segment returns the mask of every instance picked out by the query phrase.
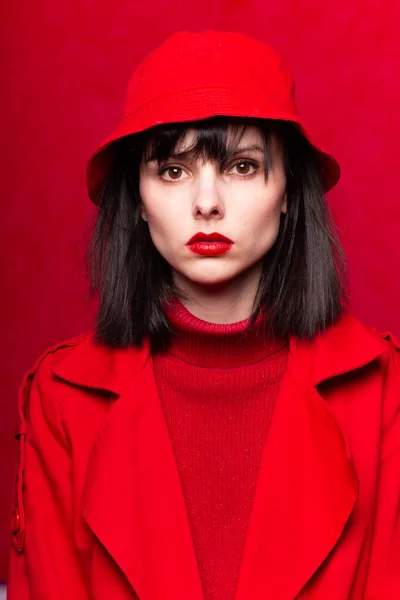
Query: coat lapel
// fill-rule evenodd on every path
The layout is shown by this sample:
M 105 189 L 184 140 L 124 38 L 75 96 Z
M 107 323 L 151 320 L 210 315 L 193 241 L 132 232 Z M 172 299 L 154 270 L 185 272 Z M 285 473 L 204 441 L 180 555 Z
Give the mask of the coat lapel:
M 378 357 L 385 350 L 384 343 L 371 335 L 351 314 L 345 314 L 333 330 L 321 334 L 314 342 L 300 342 L 291 338 L 288 365 L 281 386 L 273 421 L 264 451 L 242 563 L 236 596 L 236 600 L 263 600 L 268 597 L 277 600 L 294 600 L 334 547 L 342 534 L 357 499 L 358 487 L 357 475 L 352 462 L 350 445 L 329 407 L 317 391 L 317 385 L 325 380 L 361 367 Z
M 90 339 L 79 350 L 53 369 L 56 375 L 76 384 L 110 391 L 118 396 L 103 430 L 99 434 L 92 450 L 83 495 L 83 515 L 89 526 L 122 570 L 140 600 L 165 600 L 168 590 L 168 597 L 187 598 L 189 589 L 191 600 L 202 600 L 202 590 L 176 462 L 154 383 L 151 360 L 147 345 L 141 350 L 118 350 L 108 353 Z
M 357 498 L 357 477 L 351 459 L 351 449 L 345 436 L 326 403 L 317 392 L 317 385 L 327 379 L 358 368 L 377 358 L 385 349 L 384 343 L 371 334 L 350 313 L 345 313 L 337 323 L 310 342 L 301 342 L 291 337 L 289 358 L 261 466 L 237 589 L 236 600 L 265 600 L 294 600 L 337 543 L 349 518 Z M 168 597 L 202 600 L 201 585 L 176 462 L 156 390 L 148 344 L 141 349 L 111 349 L 94 343 L 90 334 L 70 355 L 52 369 L 57 376 L 77 385 L 111 392 L 117 398 L 104 427 L 100 432 L 92 450 L 83 497 L 83 514 L 89 526 L 122 570 L 141 600 L 164 600 Z

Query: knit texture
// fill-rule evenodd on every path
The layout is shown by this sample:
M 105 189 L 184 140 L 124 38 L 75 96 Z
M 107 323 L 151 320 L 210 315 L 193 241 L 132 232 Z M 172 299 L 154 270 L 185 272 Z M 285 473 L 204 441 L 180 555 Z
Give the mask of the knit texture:
M 205 600 L 234 600 L 235 593 L 256 484 L 263 452 L 288 354 L 287 340 L 266 338 L 259 331 L 261 316 L 243 340 L 248 321 L 220 325 L 203 321 L 190 313 L 179 300 L 174 299 L 171 305 L 166 307 L 166 313 L 173 327 L 174 336 L 168 352 L 153 355 L 153 362 L 156 384 L 175 455 L 188 515 Z

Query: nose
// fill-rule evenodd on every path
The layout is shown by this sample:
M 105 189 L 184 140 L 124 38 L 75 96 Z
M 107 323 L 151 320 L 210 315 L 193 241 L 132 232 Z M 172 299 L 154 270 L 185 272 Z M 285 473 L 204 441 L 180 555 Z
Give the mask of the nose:
M 196 182 L 195 195 L 193 202 L 193 215 L 195 219 L 218 220 L 223 218 L 225 212 L 225 208 L 221 190 L 218 184 L 218 175 L 215 171 L 215 169 L 210 163 L 205 166 L 203 166 Z

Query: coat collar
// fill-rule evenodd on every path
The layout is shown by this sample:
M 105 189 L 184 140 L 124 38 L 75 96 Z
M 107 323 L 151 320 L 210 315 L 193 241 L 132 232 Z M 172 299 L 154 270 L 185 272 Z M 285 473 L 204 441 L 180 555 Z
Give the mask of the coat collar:
M 278 600 L 295 600 L 340 539 L 357 499 L 358 481 L 351 457 L 351 449 L 344 433 L 315 387 L 324 380 L 361 367 L 377 358 L 385 349 L 385 344 L 365 328 L 348 312 L 333 327 L 317 336 L 311 343 L 291 338 L 288 365 L 283 379 L 271 429 L 264 449 L 243 556 L 235 600 L 262 600 L 268 597 Z M 93 446 L 85 481 L 82 505 L 83 516 L 95 535 L 125 575 L 140 600 L 164 600 L 166 596 L 179 599 L 203 600 L 198 568 L 176 462 L 152 373 L 151 356 L 146 342 L 141 349 L 110 349 L 95 343 L 91 333 L 52 368 L 55 375 L 70 383 L 88 388 L 94 394 L 98 389 L 107 390 L 118 396 Z
M 385 350 L 385 343 L 376 337 L 349 312 L 345 312 L 333 326 L 319 333 L 313 341 L 299 341 L 294 335 L 290 339 L 290 353 L 296 356 L 299 372 L 307 365 L 310 383 L 315 386 L 321 382 L 334 376 L 354 370 L 374 360 Z M 71 383 L 90 388 L 107 390 L 119 396 L 128 383 L 132 375 L 132 368 L 137 372 L 141 371 L 149 357 L 149 344 L 146 340 L 141 348 L 110 348 L 94 341 L 94 333 L 90 330 L 66 357 L 52 367 L 54 374 Z

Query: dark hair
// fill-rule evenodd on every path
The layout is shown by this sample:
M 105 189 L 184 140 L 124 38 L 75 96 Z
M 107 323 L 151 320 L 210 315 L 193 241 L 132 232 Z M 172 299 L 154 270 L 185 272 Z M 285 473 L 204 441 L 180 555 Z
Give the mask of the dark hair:
M 282 215 L 277 240 L 262 260 L 262 274 L 251 317 L 253 323 L 261 309 L 268 311 L 267 327 L 270 335 L 285 336 L 292 335 L 310 339 L 336 321 L 347 303 L 347 281 L 345 257 L 334 222 L 325 201 L 322 182 L 322 167 L 315 149 L 293 124 L 285 121 L 253 119 L 241 117 L 213 117 L 199 121 L 161 125 L 116 141 L 112 171 L 99 192 L 99 207 L 86 257 L 91 297 L 99 292 L 99 306 L 96 321 L 96 340 L 110 345 L 123 347 L 141 344 L 144 337 L 148 337 L 153 351 L 167 348 L 171 328 L 162 306 L 175 294 L 179 297 L 181 292 L 174 287 L 171 268 L 155 247 L 150 236 L 147 223 L 140 217 L 139 166 L 143 157 L 162 160 L 171 155 L 189 127 L 197 131 L 191 151 L 194 155 L 220 161 L 222 166 L 229 160 L 229 151 L 234 148 L 236 132 L 240 136 L 246 125 L 257 125 L 262 130 L 265 146 L 265 173 L 267 178 L 269 161 L 268 140 L 273 131 L 283 142 L 288 204 L 287 213 Z M 227 144 L 227 126 L 233 134 L 233 143 Z

